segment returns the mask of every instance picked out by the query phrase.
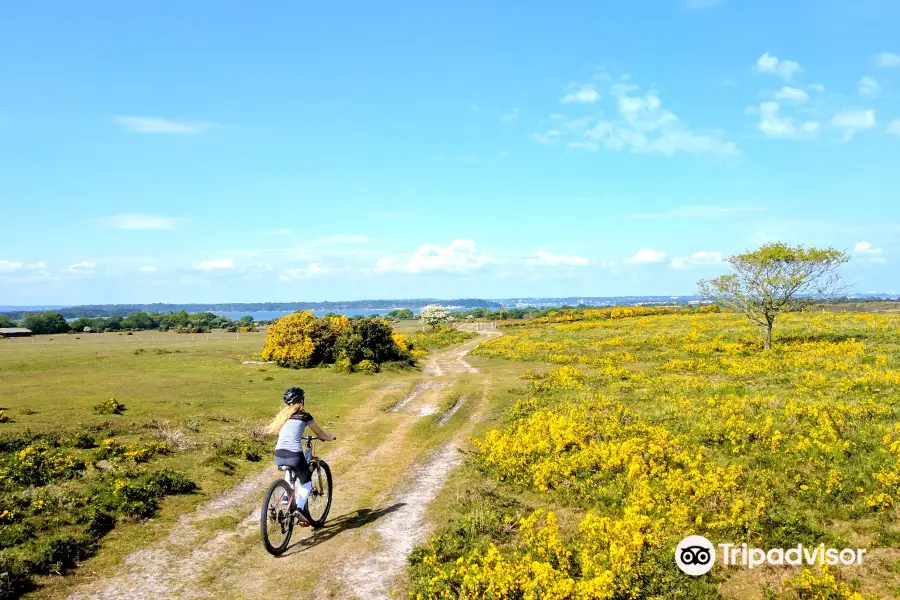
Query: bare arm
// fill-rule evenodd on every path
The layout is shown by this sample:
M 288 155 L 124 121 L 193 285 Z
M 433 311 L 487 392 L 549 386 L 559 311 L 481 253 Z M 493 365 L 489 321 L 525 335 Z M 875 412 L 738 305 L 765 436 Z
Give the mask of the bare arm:
M 327 432 L 321 428 L 314 422 L 313 422 L 308 425 L 315 435 L 321 439 L 325 441 L 332 441 L 336 440 L 336 436 Z

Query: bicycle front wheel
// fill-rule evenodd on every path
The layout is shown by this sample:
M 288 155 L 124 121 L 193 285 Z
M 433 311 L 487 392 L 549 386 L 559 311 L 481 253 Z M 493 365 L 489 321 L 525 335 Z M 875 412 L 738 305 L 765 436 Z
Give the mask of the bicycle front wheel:
M 285 552 L 289 544 L 294 524 L 294 518 L 291 512 L 295 505 L 292 488 L 284 480 L 280 479 L 273 482 L 265 494 L 260 517 L 260 524 L 263 544 L 266 550 L 274 556 L 278 556 Z
M 332 504 L 332 476 L 329 466 L 323 461 L 315 458 L 310 465 L 310 469 L 312 488 L 303 514 L 314 528 L 319 528 L 323 526 L 326 520 Z

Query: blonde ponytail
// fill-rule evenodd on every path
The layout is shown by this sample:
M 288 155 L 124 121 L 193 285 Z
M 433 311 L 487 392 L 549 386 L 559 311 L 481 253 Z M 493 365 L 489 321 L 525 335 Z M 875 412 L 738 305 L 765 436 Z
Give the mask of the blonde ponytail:
M 291 416 L 303 408 L 303 404 L 297 404 L 287 405 L 280 410 L 275 417 L 266 427 L 265 432 L 271 435 L 277 435 L 282 427 Z

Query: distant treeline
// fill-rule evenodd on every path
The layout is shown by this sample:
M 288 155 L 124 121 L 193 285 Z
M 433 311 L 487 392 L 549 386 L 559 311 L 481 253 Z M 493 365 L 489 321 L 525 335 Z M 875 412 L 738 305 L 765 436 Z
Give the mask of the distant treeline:
M 644 305 L 684 305 L 689 302 L 683 297 L 665 302 L 647 299 L 663 297 L 622 297 L 619 302 L 609 302 L 603 305 L 572 303 L 541 307 L 523 307 L 507 308 L 497 301 L 474 299 L 439 300 L 433 299 L 409 299 L 311 303 L 313 302 L 232 304 L 123 304 L 75 306 L 51 311 L 18 311 L 0 312 L 0 327 L 10 327 L 19 324 L 35 331 L 22 323 L 31 316 L 33 322 L 37 315 L 58 314 L 63 320 L 76 319 L 69 324 L 71 328 L 90 326 L 91 330 L 146 329 L 185 327 L 227 328 L 237 326 L 237 322 L 213 312 L 293 312 L 310 310 L 340 313 L 347 310 L 381 309 L 404 306 L 383 316 L 394 321 L 417 318 L 412 310 L 433 304 L 468 308 L 453 312 L 454 319 L 459 320 L 469 318 L 498 320 L 536 318 L 546 316 L 549 312 L 570 309 Z M 826 304 L 852 304 L 886 302 L 898 302 L 898 296 L 863 296 L 832 299 Z M 253 320 L 248 316 L 241 321 Z M 637 299 L 641 302 L 629 301 Z
M 141 331 L 150 330 L 167 331 L 171 330 L 188 333 L 198 333 L 207 332 L 213 329 L 224 329 L 230 331 L 251 330 L 255 324 L 263 324 L 268 322 L 256 321 L 248 315 L 235 320 L 208 312 L 190 314 L 185 311 L 166 313 L 150 313 L 139 311 L 124 316 L 118 315 L 107 317 L 80 317 L 70 322 L 61 314 L 55 311 L 28 313 L 20 320 L 16 321 L 0 314 L 0 327 L 22 326 L 37 334 L 56 334 L 72 332 L 81 333 L 98 333 L 110 331 Z
M 479 299 L 458 299 L 442 300 L 430 298 L 420 299 L 367 300 L 339 302 L 290 302 L 195 304 L 166 304 L 162 303 L 140 304 L 113 304 L 73 306 L 52 311 L 68 319 L 82 317 L 96 317 L 125 316 L 139 312 L 158 314 L 181 312 L 196 313 L 229 312 L 291 312 L 311 310 L 318 311 L 339 312 L 349 310 L 390 309 L 398 307 L 416 309 L 432 304 L 449 306 L 497 308 L 501 304 L 497 302 Z M 21 319 L 33 311 L 21 310 L 0 313 L 14 320 Z

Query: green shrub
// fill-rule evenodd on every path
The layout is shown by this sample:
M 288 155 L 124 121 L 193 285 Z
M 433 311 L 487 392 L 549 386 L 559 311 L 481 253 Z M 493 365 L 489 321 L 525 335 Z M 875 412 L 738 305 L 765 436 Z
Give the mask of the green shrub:
M 205 327 L 197 326 L 184 326 L 182 327 L 177 327 L 175 331 L 179 334 L 192 334 L 209 333 L 210 329 Z
M 84 471 L 86 467 L 85 463 L 73 455 L 56 450 L 45 443 L 37 442 L 7 455 L 0 467 L 0 487 L 12 484 L 27 486 L 32 485 L 39 486 L 60 478 L 72 478 Z
M 158 454 L 168 454 L 170 450 L 165 442 L 149 442 L 143 445 L 138 442 L 133 442 L 126 446 L 114 438 L 107 438 L 101 442 L 94 454 L 95 463 L 101 460 L 109 460 L 115 462 L 121 462 L 140 463 L 149 461 L 152 457 Z
M 125 405 L 118 402 L 114 396 L 97 404 L 93 407 L 94 411 L 99 414 L 120 414 L 126 409 Z
M 263 442 L 254 438 L 244 437 L 240 437 L 216 444 L 216 456 L 222 458 L 240 458 L 252 462 L 257 462 L 261 460 L 261 455 L 265 451 Z
M 160 499 L 167 495 L 190 493 L 196 489 L 196 484 L 181 474 L 166 469 L 156 471 L 144 472 L 129 470 L 117 475 L 100 490 L 97 495 L 98 505 L 108 509 L 120 512 L 128 516 L 140 518 L 149 518 L 157 512 Z
M 12 600 L 19 597 L 26 592 L 33 589 L 34 585 L 29 575 L 29 565 L 11 554 L 9 551 L 0 551 L 0 600 Z
M 72 446 L 79 449 L 88 449 L 92 448 L 96 446 L 96 442 L 94 437 L 88 433 L 84 432 L 80 432 L 75 435 L 73 439 Z
M 117 516 L 144 518 L 155 515 L 163 496 L 192 492 L 197 486 L 183 475 L 167 470 L 149 472 L 132 468 L 90 472 L 82 484 L 65 483 L 64 494 L 44 485 L 55 481 L 72 480 L 87 472 L 85 464 L 62 447 L 81 447 L 93 442 L 93 432 L 108 430 L 108 424 L 93 426 L 63 441 L 64 435 L 51 433 L 33 434 L 29 431 L 13 436 L 0 436 L 0 600 L 17 598 L 33 587 L 32 577 L 39 575 L 61 574 L 95 552 L 100 539 L 114 528 Z M 168 451 L 164 444 L 142 444 L 138 442 L 125 446 L 113 440 L 98 448 L 97 453 L 111 460 L 125 462 L 139 462 L 149 456 Z
M 378 367 L 376 363 L 370 360 L 366 359 L 360 362 L 357 366 L 358 372 L 368 375 L 374 375 L 378 371 Z
M 339 356 L 336 360 L 332 367 L 335 372 L 342 373 L 351 373 L 353 370 L 353 366 L 349 358 L 345 356 Z
M 10 515 L 0 521 L 0 550 L 15 546 L 21 544 L 34 537 L 34 526 L 30 522 L 21 520 L 24 516 L 4 510 L 0 515 L 8 514 Z M 14 519 L 20 522 L 10 522 Z
M 311 311 L 295 313 L 282 318 L 268 328 L 266 342 L 259 356 L 264 360 L 271 360 L 282 366 L 296 368 L 307 368 L 336 363 L 346 358 L 353 366 L 365 360 L 378 364 L 389 361 L 411 361 L 405 346 L 401 346 L 395 339 L 389 322 L 379 317 L 367 317 L 350 320 L 340 314 L 317 318 Z M 339 365 L 338 370 L 345 368 Z

